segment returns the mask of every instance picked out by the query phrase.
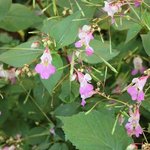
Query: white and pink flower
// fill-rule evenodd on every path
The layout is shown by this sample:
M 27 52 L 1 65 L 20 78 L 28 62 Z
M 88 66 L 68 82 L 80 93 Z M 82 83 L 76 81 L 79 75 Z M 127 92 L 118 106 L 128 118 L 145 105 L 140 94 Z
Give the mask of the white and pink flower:
M 130 117 L 128 120 L 128 122 L 125 126 L 126 129 L 129 136 L 135 135 L 136 137 L 140 137 L 138 136 L 143 133 L 143 129 L 141 127 L 139 123 L 140 117 L 139 109 L 137 106 L 134 110 L 134 112 L 130 109 L 129 113 Z
M 144 100 L 145 93 L 144 95 L 143 89 L 149 76 L 143 76 L 139 78 L 135 78 L 132 80 L 132 84 L 134 85 L 128 87 L 127 90 L 127 91 L 130 95 L 133 101 L 134 100 L 138 100 L 136 101 L 140 102 Z
M 94 53 L 94 50 L 93 49 L 89 44 L 92 39 L 94 39 L 94 38 L 92 34 L 93 33 L 91 29 L 91 26 L 87 25 L 85 25 L 82 27 L 83 28 L 79 30 L 79 32 L 78 36 L 80 40 L 75 43 L 75 47 L 78 48 L 82 48 L 80 47 L 85 46 L 85 50 L 87 55 L 90 56 Z
M 79 72 L 77 72 L 78 78 L 79 83 L 80 81 L 80 87 L 79 92 L 81 96 L 82 100 L 81 105 L 84 106 L 85 106 L 86 102 L 85 99 L 89 98 L 90 97 L 97 92 L 94 91 L 94 88 L 92 84 L 90 84 L 91 79 L 92 79 L 90 75 L 86 73 L 85 76 L 83 73 Z
M 131 73 L 133 75 L 135 75 L 139 72 L 142 74 L 145 70 L 146 69 L 143 65 L 143 59 L 142 61 L 141 57 L 138 56 L 134 58 L 133 61 L 134 68 Z
M 116 3 L 112 2 L 104 1 L 105 5 L 103 8 L 104 11 L 107 12 L 108 16 L 110 16 L 112 19 L 112 23 L 114 23 L 114 14 L 120 12 L 121 10 L 122 3 L 118 2 Z
M 39 73 L 41 78 L 43 79 L 47 79 L 53 74 L 56 72 L 56 68 L 51 64 L 52 60 L 51 53 L 50 55 L 50 51 L 47 47 L 44 51 L 44 52 L 40 59 L 41 59 L 41 63 L 36 65 L 35 70 L 38 74 Z

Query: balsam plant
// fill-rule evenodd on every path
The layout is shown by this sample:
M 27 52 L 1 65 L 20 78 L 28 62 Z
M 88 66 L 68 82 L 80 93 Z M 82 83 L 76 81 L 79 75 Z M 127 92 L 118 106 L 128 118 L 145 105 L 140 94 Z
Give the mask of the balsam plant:
M 101 0 L 0 0 L 0 95 L 0 150 L 7 150 L 86 150 L 123 150 L 150 149 L 149 139 L 150 125 L 149 121 L 150 107 L 150 87 L 149 83 L 150 71 L 149 67 L 150 63 L 150 4 L 149 0 L 109 0 L 105 1 Z

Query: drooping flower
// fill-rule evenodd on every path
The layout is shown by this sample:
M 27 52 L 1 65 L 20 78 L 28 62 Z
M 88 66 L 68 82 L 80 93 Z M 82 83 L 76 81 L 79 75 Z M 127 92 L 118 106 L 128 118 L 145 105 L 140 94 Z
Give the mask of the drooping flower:
M 143 89 L 149 76 L 143 76 L 139 78 L 134 78 L 132 81 L 133 85 L 128 87 L 127 90 L 127 91 L 130 95 L 133 101 L 134 100 L 138 100 L 136 101 L 140 102 L 144 100 L 145 93 L 144 95 Z
M 44 52 L 40 59 L 41 59 L 41 63 L 36 65 L 35 70 L 38 74 L 39 73 L 41 78 L 44 79 L 48 79 L 51 75 L 55 73 L 56 69 L 51 63 L 52 62 L 52 58 L 50 52 L 50 51 L 47 47 L 44 51 Z
M 114 21 L 114 14 L 119 12 L 120 10 L 121 12 L 121 8 L 122 4 L 118 2 L 116 3 L 105 1 L 104 0 L 105 6 L 104 5 L 103 9 L 106 13 L 107 11 L 108 17 L 109 15 L 112 19 L 112 24 Z
M 134 3 L 135 7 L 139 7 L 141 4 L 143 0 L 134 0 Z
M 131 73 L 132 75 L 136 75 L 139 71 L 141 74 L 144 72 L 146 68 L 144 67 L 142 63 L 143 63 L 143 59 L 142 61 L 141 57 L 138 56 L 133 59 L 134 68 Z
M 139 109 L 137 106 L 134 110 L 134 112 L 130 109 L 129 113 L 130 117 L 128 120 L 128 122 L 125 126 L 126 129 L 129 136 L 136 135 L 134 136 L 139 137 L 140 133 L 141 135 L 143 131 L 139 123 L 140 117 Z
M 90 97 L 94 94 L 95 94 L 94 88 L 92 84 L 89 83 L 91 80 L 92 79 L 90 75 L 86 73 L 85 75 L 80 72 L 78 72 L 77 75 L 78 75 L 78 79 L 80 83 L 80 87 L 79 92 L 81 96 L 82 100 L 81 105 L 84 106 L 85 106 L 86 102 L 85 99 L 89 98 Z
M 85 46 L 85 50 L 87 55 L 90 56 L 94 53 L 94 50 L 93 49 L 89 44 L 92 39 L 94 39 L 94 38 L 92 34 L 93 33 L 91 29 L 91 26 L 87 25 L 85 25 L 82 27 L 83 28 L 79 30 L 79 32 L 78 36 L 80 40 L 75 43 L 75 47 L 78 48 L 82 48 L 80 47 Z

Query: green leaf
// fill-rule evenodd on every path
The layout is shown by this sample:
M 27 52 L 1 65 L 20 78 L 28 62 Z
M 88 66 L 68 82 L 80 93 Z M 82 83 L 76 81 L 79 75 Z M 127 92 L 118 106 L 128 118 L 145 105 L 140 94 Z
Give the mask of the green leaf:
M 0 0 L 0 20 L 2 20 L 7 14 L 7 13 L 9 10 L 11 6 L 12 0 Z
M 67 80 L 62 84 L 61 90 L 61 94 L 60 92 L 59 98 L 64 102 L 69 103 L 75 101 L 75 100 L 79 95 L 79 84 L 78 83 L 74 81 L 71 82 Z
M 142 26 L 138 24 L 134 24 L 133 22 L 133 24 L 129 29 L 127 33 L 126 41 L 125 42 L 127 43 L 131 40 L 139 33 L 142 28 Z
M 150 56 L 150 40 L 149 42 L 150 36 L 150 31 L 146 34 L 141 35 L 142 39 L 142 42 L 145 50 L 148 55 Z
M 31 41 L 24 43 L 14 48 L 10 49 L 10 50 L 5 52 L 0 55 L 0 61 L 1 61 L 12 66 L 17 67 L 21 67 L 25 65 L 23 64 L 29 64 L 33 62 L 43 51 L 40 49 L 36 49 L 30 48 L 32 43 L 32 41 Z
M 38 144 L 44 143 L 44 140 L 45 142 L 50 133 L 49 134 L 49 130 L 41 127 L 36 127 L 31 129 L 26 137 L 28 143 L 33 145 Z
M 43 30 L 47 30 L 48 27 L 49 28 L 49 32 L 50 36 L 54 38 L 56 41 L 56 49 L 59 49 L 61 47 L 66 46 L 74 42 L 77 36 L 79 28 L 81 24 L 81 21 L 77 20 L 80 19 L 81 15 L 80 11 L 75 13 L 59 21 L 52 21 L 54 20 L 46 22 L 45 21 L 46 25 L 43 27 L 46 28 L 46 29 L 41 29 Z
M 120 30 L 118 31 L 126 30 L 130 29 L 133 25 L 134 22 L 132 20 L 128 20 L 125 18 L 117 18 L 115 19 L 117 26 L 114 24 L 112 25 L 115 30 Z
M 0 28 L 2 28 L 9 31 L 16 31 L 25 29 L 29 27 L 33 26 L 33 25 L 41 22 L 41 19 L 37 16 L 29 9 L 23 5 L 19 4 L 12 4 L 10 9 L 5 18 L 4 19 L 0 21 Z
M 78 113 L 81 107 L 80 103 L 74 102 L 73 103 L 65 104 L 63 104 L 59 106 L 55 109 L 54 114 L 57 116 L 72 116 L 74 114 Z
M 132 139 L 127 136 L 127 134 L 122 126 L 119 126 L 117 123 L 116 129 L 113 135 L 111 134 L 115 120 L 111 114 L 110 113 L 102 112 L 93 111 L 87 115 L 84 114 L 86 113 L 80 113 L 71 117 L 59 117 L 62 121 L 64 124 L 63 129 L 66 135 L 66 138 L 70 140 L 76 147 L 77 149 L 84 150 L 101 150 L 99 149 L 108 150 L 122 150 L 126 148 L 131 142 L 132 144 Z
M 142 18 L 142 22 L 144 22 L 144 23 L 150 31 L 150 12 L 148 10 L 144 10 L 146 11 L 142 13 L 142 17 L 140 18 Z
M 68 150 L 68 148 L 66 144 L 64 143 L 55 143 L 54 146 L 53 144 L 49 150 Z
M 88 5 L 85 1 L 84 3 L 84 0 L 78 0 L 77 2 L 77 3 L 75 1 L 76 0 L 58 0 L 57 3 L 60 7 L 64 8 L 67 7 L 65 8 L 70 8 L 71 9 L 75 12 L 79 10 L 78 6 L 79 5 L 79 6 L 82 10 L 85 16 L 85 17 L 92 18 L 96 9 L 96 6 L 92 6 Z M 98 2 L 91 1 L 94 3 L 95 3 L 95 4 L 100 2 L 100 0 L 96 1 Z M 76 4 L 79 3 L 78 4 L 78 5 Z
M 106 62 L 107 61 L 110 60 L 116 56 L 117 56 L 118 52 L 116 50 L 112 50 L 112 53 L 110 53 L 110 47 L 109 43 L 106 42 L 104 43 L 100 41 L 96 40 L 92 40 L 90 44 L 91 46 L 94 50 L 94 54 L 91 56 L 87 56 L 84 51 L 82 57 L 85 62 L 92 64 L 102 63 L 103 61 L 103 60 L 104 58 Z M 103 59 L 99 58 L 102 57 Z
M 55 74 L 50 77 L 51 78 L 44 80 L 46 79 L 41 79 L 41 80 L 43 84 L 50 94 L 52 94 L 53 90 L 54 90 L 55 86 L 60 79 L 62 75 L 63 71 L 64 70 L 60 69 L 63 65 L 63 63 L 59 55 L 57 54 L 56 54 L 52 56 L 53 58 L 52 64 L 57 68 L 57 70 Z

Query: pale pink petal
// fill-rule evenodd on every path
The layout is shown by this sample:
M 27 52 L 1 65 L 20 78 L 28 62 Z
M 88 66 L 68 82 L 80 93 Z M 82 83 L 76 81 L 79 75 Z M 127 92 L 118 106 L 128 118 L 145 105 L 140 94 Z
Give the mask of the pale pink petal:
M 139 72 L 138 71 L 137 69 L 133 69 L 131 73 L 131 75 L 135 75 Z
M 51 75 L 55 73 L 56 70 L 54 66 L 50 64 L 47 66 L 42 65 L 44 64 L 37 64 L 35 68 L 35 71 L 40 74 L 41 78 L 44 79 L 48 79 Z
M 137 88 L 136 88 L 132 86 L 130 86 L 127 90 L 127 91 L 130 95 L 132 99 L 132 100 L 136 100 L 137 98 L 138 92 Z
M 76 48 L 80 48 L 84 45 L 83 44 L 82 40 L 80 40 L 76 42 L 75 45 Z
M 141 74 L 143 74 L 146 69 L 146 67 L 141 67 L 139 71 L 140 71 Z
M 143 91 L 139 91 L 137 97 L 137 101 L 139 101 L 140 102 L 144 100 L 144 97 L 145 95 Z
M 149 76 L 143 76 L 139 78 L 139 82 L 137 84 L 138 89 L 141 91 L 142 91 L 146 83 Z
M 83 107 L 85 106 L 86 102 L 84 99 L 82 99 L 81 104 Z
M 88 46 L 87 48 L 86 46 L 86 54 L 89 56 L 93 55 L 94 51 L 92 47 Z
M 139 124 L 135 127 L 135 136 L 138 137 L 139 137 L 139 135 L 143 133 L 143 130 Z

